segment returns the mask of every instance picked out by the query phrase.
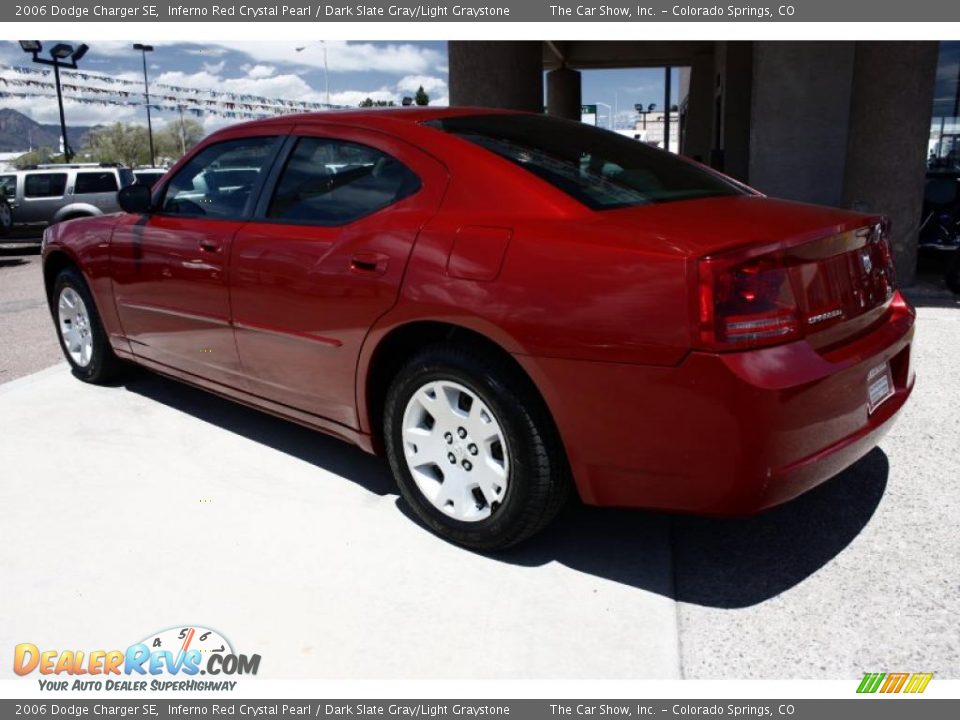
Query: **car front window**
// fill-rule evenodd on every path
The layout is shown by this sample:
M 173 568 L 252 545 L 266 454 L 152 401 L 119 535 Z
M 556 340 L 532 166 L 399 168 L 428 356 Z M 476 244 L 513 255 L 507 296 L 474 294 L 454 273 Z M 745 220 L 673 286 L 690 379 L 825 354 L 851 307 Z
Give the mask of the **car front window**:
M 191 159 L 171 180 L 167 186 L 161 207 L 164 214 L 199 216 L 223 219 L 245 217 L 251 210 L 252 192 L 260 176 L 273 154 L 276 136 L 243 138 L 224 141 L 207 146 Z

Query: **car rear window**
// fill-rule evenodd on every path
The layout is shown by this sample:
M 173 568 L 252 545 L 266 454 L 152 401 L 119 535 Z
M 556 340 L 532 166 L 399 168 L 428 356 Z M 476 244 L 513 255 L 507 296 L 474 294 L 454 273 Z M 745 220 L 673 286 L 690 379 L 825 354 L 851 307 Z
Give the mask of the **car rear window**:
M 78 172 L 75 180 L 74 191 L 74 195 L 111 192 L 115 192 L 119 189 L 118 187 L 116 174 L 112 171 L 82 172 Z
M 269 218 L 280 221 L 329 225 L 346 224 L 391 205 L 415 193 L 420 187 L 419 178 L 396 159 L 372 147 L 335 139 L 306 137 L 299 139 L 281 175 L 267 214 Z
M 29 197 L 41 198 L 44 197 L 59 197 L 63 195 L 65 189 L 67 177 L 66 173 L 39 173 L 37 174 L 30 174 L 25 177 L 24 184 L 24 196 Z
M 746 190 L 722 177 L 666 152 L 619 134 L 581 123 L 540 115 L 489 114 L 485 115 L 449 117 L 427 121 L 425 125 L 450 133 L 492 152 L 544 180 L 594 210 L 599 210 L 708 197 L 746 194 Z

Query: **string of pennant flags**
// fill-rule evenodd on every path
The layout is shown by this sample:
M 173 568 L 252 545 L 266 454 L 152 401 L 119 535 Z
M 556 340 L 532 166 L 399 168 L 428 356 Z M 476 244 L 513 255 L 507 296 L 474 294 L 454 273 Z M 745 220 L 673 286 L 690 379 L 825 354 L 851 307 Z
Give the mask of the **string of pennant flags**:
M 297 100 L 292 100 L 202 88 L 184 87 L 161 83 L 150 83 L 150 106 L 151 110 L 188 113 L 198 118 L 207 115 L 238 119 L 256 119 L 284 114 L 332 109 L 343 106 Z M 84 104 L 107 106 L 129 106 L 144 107 L 147 101 L 142 82 L 95 73 L 61 70 L 61 87 L 64 99 Z M 0 64 L 0 97 L 35 98 L 56 98 L 55 83 L 50 70 Z

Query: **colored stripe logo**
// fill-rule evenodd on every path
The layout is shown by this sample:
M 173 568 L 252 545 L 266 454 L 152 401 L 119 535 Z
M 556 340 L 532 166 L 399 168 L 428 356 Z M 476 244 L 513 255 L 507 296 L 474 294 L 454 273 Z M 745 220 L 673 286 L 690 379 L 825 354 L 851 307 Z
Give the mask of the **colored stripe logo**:
M 933 673 L 865 673 L 856 692 L 865 694 L 882 693 L 888 694 L 893 693 L 905 693 L 916 694 L 923 693 L 933 676 Z

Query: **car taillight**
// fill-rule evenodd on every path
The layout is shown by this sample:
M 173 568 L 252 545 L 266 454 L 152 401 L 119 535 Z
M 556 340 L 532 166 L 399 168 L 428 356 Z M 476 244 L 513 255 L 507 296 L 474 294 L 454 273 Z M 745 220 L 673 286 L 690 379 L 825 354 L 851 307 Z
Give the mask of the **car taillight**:
M 790 278 L 789 268 L 781 262 L 780 256 L 775 254 L 742 261 L 719 258 L 710 258 L 699 261 L 699 329 L 697 343 L 702 349 L 719 350 L 748 348 L 780 343 L 799 337 L 799 311 Z
M 883 220 L 870 225 L 785 247 L 749 248 L 708 257 L 698 260 L 697 318 L 694 340 L 695 347 L 712 351 L 747 349 L 784 343 L 815 334 L 889 304 L 895 293 L 895 275 L 889 236 L 889 222 Z

